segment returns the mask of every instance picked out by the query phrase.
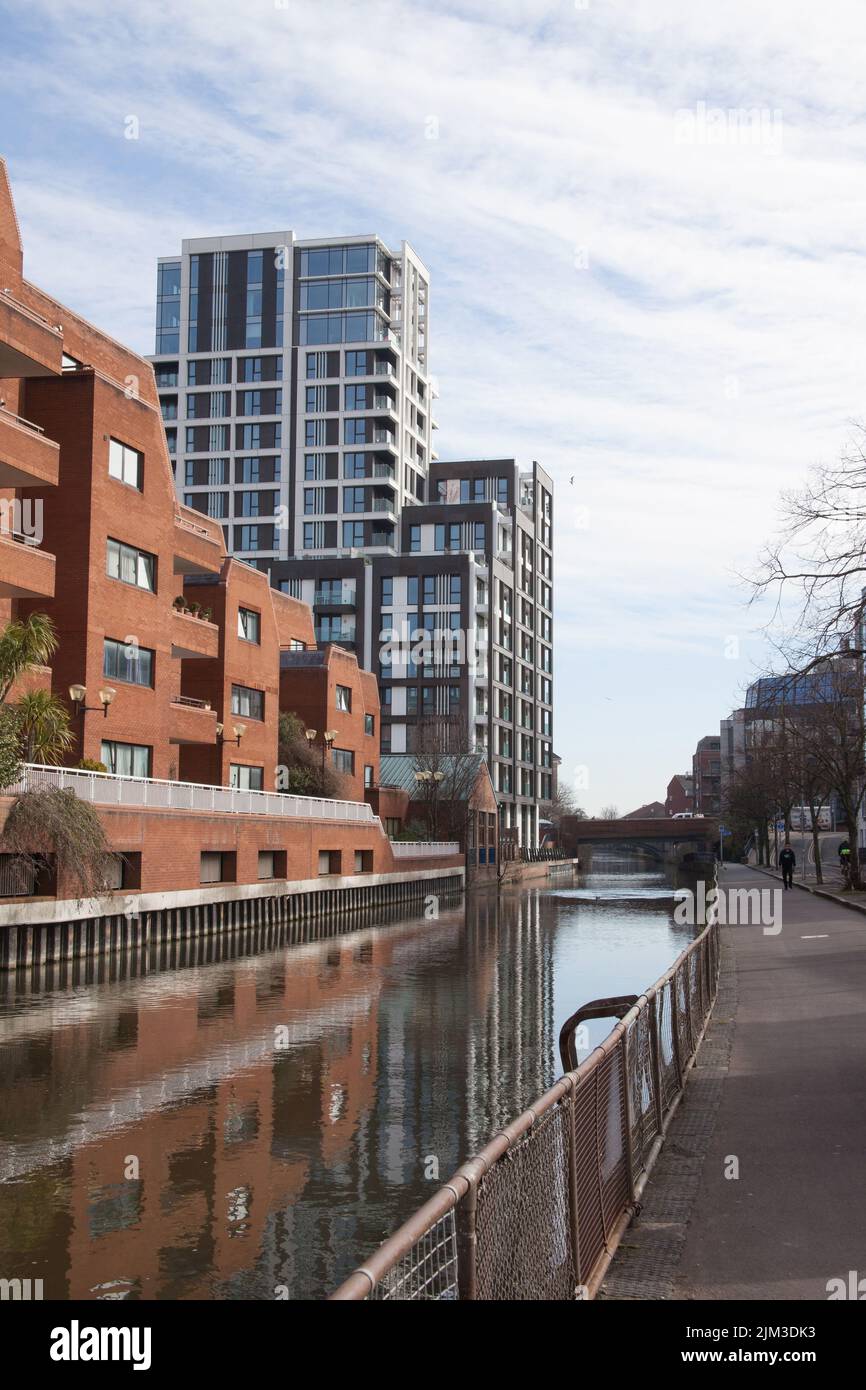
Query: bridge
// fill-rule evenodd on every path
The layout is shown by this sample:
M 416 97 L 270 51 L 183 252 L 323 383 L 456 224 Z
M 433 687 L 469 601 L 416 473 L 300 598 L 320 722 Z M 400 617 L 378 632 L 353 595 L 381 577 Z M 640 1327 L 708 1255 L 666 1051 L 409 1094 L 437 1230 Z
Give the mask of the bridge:
M 568 856 L 581 859 L 583 869 L 591 861 L 592 846 L 613 846 L 637 850 L 658 858 L 680 863 L 688 860 L 712 857 L 719 838 L 719 820 L 714 817 L 688 818 L 682 819 L 663 817 L 653 818 L 585 819 L 566 815 L 560 825 L 560 841 Z

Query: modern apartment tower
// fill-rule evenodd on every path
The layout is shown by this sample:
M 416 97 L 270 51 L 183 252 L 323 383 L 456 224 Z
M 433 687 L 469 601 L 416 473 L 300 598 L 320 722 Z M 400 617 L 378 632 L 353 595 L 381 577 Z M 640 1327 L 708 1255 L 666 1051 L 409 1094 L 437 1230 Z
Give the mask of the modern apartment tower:
M 429 274 L 407 242 L 393 252 L 376 236 L 302 241 L 289 232 L 185 240 L 180 256 L 159 261 L 155 370 L 179 497 L 184 504 L 222 523 L 229 552 L 267 573 L 273 587 L 313 605 L 317 642 L 344 645 L 380 680 L 382 752 L 413 751 L 433 721 L 446 722 L 463 747 L 486 753 L 500 806 L 500 825 L 528 847 L 538 844 L 538 804 L 552 795 L 552 573 L 553 483 L 537 462 L 524 469 L 513 458 L 440 463 L 432 446 L 434 388 L 428 370 Z M 416 631 L 430 635 L 426 651 L 411 639 Z
M 283 563 L 278 587 L 312 605 L 318 643 L 339 642 L 355 651 L 361 665 L 379 675 L 382 752 L 414 751 L 420 726 L 446 721 L 457 731 L 459 747 L 485 753 L 499 804 L 501 830 L 513 829 L 520 844 L 534 847 L 538 841 L 538 803 L 550 800 L 553 789 L 553 549 L 553 481 L 537 462 L 525 469 L 513 459 L 432 463 L 429 480 L 432 502 L 405 509 L 401 521 L 399 553 L 333 557 L 305 556 Z
M 424 500 L 431 453 L 431 386 L 427 368 L 429 274 L 407 242 L 392 252 L 375 236 L 299 242 L 292 231 L 185 240 L 180 255 L 159 260 L 155 369 L 180 501 L 221 522 L 230 552 L 279 578 L 278 562 L 299 554 L 394 553 L 403 505 Z

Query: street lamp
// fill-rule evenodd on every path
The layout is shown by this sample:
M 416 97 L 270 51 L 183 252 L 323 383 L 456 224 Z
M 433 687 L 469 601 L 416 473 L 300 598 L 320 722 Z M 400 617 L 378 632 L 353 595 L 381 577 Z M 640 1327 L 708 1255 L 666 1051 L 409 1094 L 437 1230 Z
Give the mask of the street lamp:
M 86 687 L 81 684 L 72 684 L 69 688 L 69 695 L 74 707 L 74 715 L 83 715 L 89 712 L 98 711 L 101 707 L 104 717 L 107 717 L 109 707 L 116 695 L 116 689 L 109 687 L 103 687 L 98 692 L 99 706 L 86 706 Z
M 246 729 L 244 724 L 239 723 L 232 726 L 235 738 L 231 739 L 224 737 L 224 725 L 220 724 L 216 725 L 217 744 L 236 744 L 239 746 Z
M 322 757 L 322 769 L 324 773 L 326 749 L 330 750 L 337 736 L 337 731 L 331 730 L 327 730 L 323 732 Z

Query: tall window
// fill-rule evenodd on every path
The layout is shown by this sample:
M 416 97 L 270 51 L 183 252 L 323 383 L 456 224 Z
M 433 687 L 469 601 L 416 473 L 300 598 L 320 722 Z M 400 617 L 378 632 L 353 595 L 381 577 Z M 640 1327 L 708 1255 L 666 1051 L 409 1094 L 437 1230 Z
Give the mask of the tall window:
M 156 557 L 113 539 L 109 538 L 107 542 L 107 572 L 108 576 L 130 585 L 155 593 Z
M 352 707 L 351 694 L 351 688 L 338 684 L 336 687 L 336 707 L 338 711 L 346 712 L 350 712 Z
M 333 765 L 336 771 L 341 773 L 350 775 L 354 774 L 354 752 L 350 750 L 335 748 L 332 751 Z
M 139 647 L 135 642 L 124 642 L 107 638 L 104 641 L 104 652 L 103 675 L 109 678 L 146 687 L 153 687 L 154 650 Z
M 259 690 L 239 685 L 232 685 L 232 695 L 231 704 L 232 714 L 262 721 L 264 717 L 264 693 Z
M 141 491 L 143 486 L 143 454 L 115 439 L 111 438 L 109 442 L 109 475 Z
M 148 746 L 131 744 L 107 740 L 102 740 L 100 758 L 108 770 L 112 773 L 125 776 L 150 777 L 152 748 Z
M 244 640 L 256 644 L 260 644 L 260 626 L 261 618 L 258 612 L 241 607 L 238 608 L 238 637 Z

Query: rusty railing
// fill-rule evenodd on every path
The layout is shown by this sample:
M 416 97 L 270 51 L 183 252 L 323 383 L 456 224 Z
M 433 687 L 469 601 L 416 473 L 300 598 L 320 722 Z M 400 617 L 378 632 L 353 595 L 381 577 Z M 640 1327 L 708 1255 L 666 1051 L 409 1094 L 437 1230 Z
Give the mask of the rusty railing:
M 715 1000 L 719 966 L 718 926 L 713 920 L 644 995 L 594 1001 L 567 1020 L 559 1039 L 565 1073 L 554 1086 L 467 1163 L 330 1296 L 335 1300 L 574 1300 L 594 1297 L 622 1235 L 637 1210 L 644 1185 L 680 1097 Z M 577 1067 L 574 1032 L 586 1018 L 620 1017 L 609 1036 Z

